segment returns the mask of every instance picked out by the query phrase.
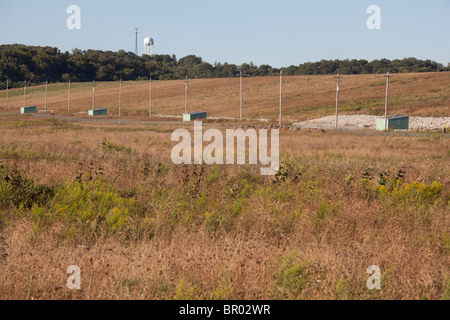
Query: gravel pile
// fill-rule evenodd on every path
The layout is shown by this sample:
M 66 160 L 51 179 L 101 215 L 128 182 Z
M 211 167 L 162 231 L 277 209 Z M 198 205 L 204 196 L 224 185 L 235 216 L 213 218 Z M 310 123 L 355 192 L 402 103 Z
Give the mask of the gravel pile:
M 450 117 L 410 117 L 410 130 L 439 130 L 445 127 L 450 127 Z M 338 117 L 338 127 L 357 128 L 363 128 L 376 129 L 376 120 L 380 116 L 360 115 L 342 115 Z M 335 124 L 335 116 L 328 116 L 322 118 L 295 123 L 293 125 L 302 128 L 317 128 L 319 129 L 334 128 Z

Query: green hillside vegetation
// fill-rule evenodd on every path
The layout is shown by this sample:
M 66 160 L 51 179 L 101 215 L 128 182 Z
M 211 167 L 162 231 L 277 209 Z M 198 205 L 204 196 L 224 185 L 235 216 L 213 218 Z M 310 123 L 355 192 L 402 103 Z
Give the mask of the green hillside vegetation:
M 19 87 L 23 85 L 23 81 L 27 79 L 29 86 L 47 81 L 52 82 L 62 82 L 70 80 L 76 82 L 91 81 L 95 79 L 99 81 L 115 81 L 121 78 L 125 80 L 144 80 L 150 78 L 157 80 L 183 79 L 186 75 L 190 78 L 226 78 L 238 76 L 241 71 L 248 76 L 267 76 L 279 73 L 280 69 L 265 64 L 258 66 L 252 62 L 239 65 L 216 62 L 212 64 L 206 62 L 200 57 L 192 55 L 177 59 L 175 55 L 162 54 L 150 56 L 138 56 L 133 53 L 122 50 L 115 52 L 109 51 L 73 49 L 71 53 L 67 52 L 61 52 L 58 48 L 50 47 L 29 46 L 15 44 L 11 45 L 0 45 L 0 89 L 6 89 L 6 80 L 10 78 L 10 87 Z M 406 58 L 402 60 L 389 60 L 385 59 L 369 61 L 365 60 L 322 60 L 318 62 L 309 62 L 294 66 L 294 65 L 281 69 L 285 75 L 318 75 L 339 73 L 344 74 L 373 74 L 387 72 L 390 67 L 392 73 L 450 71 L 450 66 L 445 67 L 441 64 L 430 60 L 420 60 L 413 58 Z

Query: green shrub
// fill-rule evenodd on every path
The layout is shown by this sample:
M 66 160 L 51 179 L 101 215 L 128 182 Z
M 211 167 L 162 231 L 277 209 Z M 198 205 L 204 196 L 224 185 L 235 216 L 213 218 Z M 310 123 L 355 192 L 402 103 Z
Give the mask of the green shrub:
M 335 294 L 334 298 L 335 300 L 344 299 L 348 300 L 353 298 L 352 297 L 351 290 L 353 285 L 351 279 L 346 277 L 343 277 L 336 282 L 335 290 Z
M 446 300 L 450 300 L 450 277 L 447 277 L 444 281 L 444 290 L 443 299 Z
M 397 203 L 398 205 L 411 204 L 415 204 L 417 205 L 422 203 L 429 204 L 433 204 L 439 202 L 443 186 L 440 182 L 434 181 L 427 185 L 427 184 L 421 182 L 415 181 L 412 183 L 404 183 L 400 180 L 391 180 L 385 185 L 381 185 L 377 187 L 377 192 L 380 198 L 383 200 L 393 204 Z
M 291 234 L 295 231 L 299 221 L 302 214 L 303 208 L 300 204 L 297 210 L 289 208 L 283 209 L 284 208 L 279 209 L 276 207 L 272 208 L 271 216 L 268 225 L 268 230 L 272 236 L 279 235 L 286 235 Z
M 282 163 L 279 168 L 275 175 L 274 183 L 277 183 L 285 181 L 290 178 L 293 182 L 298 181 L 301 177 L 301 172 L 297 171 L 291 163 L 285 162 L 287 163 Z
M 243 212 L 247 204 L 247 200 L 242 198 L 237 198 L 232 205 L 226 205 L 222 208 L 217 208 L 213 210 L 205 212 L 204 217 L 204 225 L 205 229 L 209 232 L 215 232 L 220 229 L 225 232 L 228 233 L 232 231 L 234 227 L 238 224 L 239 218 Z
M 84 182 L 77 181 L 70 184 L 66 183 L 57 188 L 55 195 L 46 208 L 34 207 L 31 212 L 33 221 L 41 226 L 58 222 L 62 222 L 66 229 L 66 235 L 87 234 L 97 236 L 101 234 L 106 235 L 118 232 L 124 232 L 131 228 L 131 221 L 136 208 L 135 200 L 122 197 L 112 186 L 100 181 Z
M 218 179 L 220 173 L 220 169 L 217 165 L 210 170 L 210 171 L 206 179 L 206 186 L 209 187 Z
M 232 282 L 233 274 L 232 272 L 228 272 L 226 273 L 221 275 L 218 281 L 218 284 L 213 294 L 212 299 L 215 300 L 228 300 L 233 294 Z
M 327 200 L 325 198 L 320 204 L 316 212 L 313 216 L 312 218 L 314 226 L 318 226 L 325 221 L 330 218 L 337 215 L 339 211 L 339 207 L 340 205 L 339 203 L 332 205 L 334 204 L 329 204 Z
M 200 296 L 200 292 L 197 286 L 189 283 L 189 282 L 184 279 L 182 279 L 178 285 L 175 293 L 174 300 L 197 300 L 201 298 Z
M 37 185 L 31 180 L 25 177 L 22 173 L 17 170 L 9 170 L 0 165 L 0 208 L 5 208 L 15 207 L 25 209 L 29 209 L 34 205 L 42 205 L 48 202 L 54 195 L 54 190 L 52 187 L 43 185 Z
M 188 227 L 192 221 L 193 217 L 192 211 L 191 207 L 187 201 L 183 200 L 178 203 L 177 203 L 173 209 L 170 213 L 169 220 L 169 226 L 168 226 L 172 231 L 176 229 L 177 227 L 181 226 Z
M 121 151 L 125 151 L 128 153 L 129 153 L 133 150 L 130 147 L 118 145 L 118 144 L 108 141 L 107 140 L 105 137 L 101 144 L 102 148 L 105 153 L 110 153 L 113 151 L 119 152 Z
M 299 299 L 306 292 L 303 292 L 312 286 L 316 279 L 315 279 L 321 272 L 320 268 L 314 263 L 310 261 L 300 262 L 296 262 L 296 254 L 289 254 L 283 259 L 281 268 L 276 276 L 275 285 L 273 295 L 275 299 Z

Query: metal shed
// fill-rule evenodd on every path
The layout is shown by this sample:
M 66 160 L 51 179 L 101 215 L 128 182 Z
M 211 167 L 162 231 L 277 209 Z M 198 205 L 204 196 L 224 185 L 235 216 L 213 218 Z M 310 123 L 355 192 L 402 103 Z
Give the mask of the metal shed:
M 88 115 L 91 116 L 96 116 L 107 115 L 107 108 L 102 108 L 98 109 L 94 109 L 88 110 Z
M 397 116 L 392 116 L 387 118 L 387 125 L 386 129 L 389 130 L 409 130 L 409 116 L 401 115 Z M 378 131 L 384 131 L 385 129 L 385 117 L 379 117 L 381 118 L 377 118 L 377 120 L 376 127 Z
M 183 121 L 190 121 L 198 119 L 206 119 L 207 117 L 207 112 L 203 112 L 204 111 L 200 112 L 196 112 L 183 114 Z
M 37 107 L 35 106 L 29 106 L 25 107 L 21 107 L 20 112 L 22 114 L 36 113 L 37 111 Z

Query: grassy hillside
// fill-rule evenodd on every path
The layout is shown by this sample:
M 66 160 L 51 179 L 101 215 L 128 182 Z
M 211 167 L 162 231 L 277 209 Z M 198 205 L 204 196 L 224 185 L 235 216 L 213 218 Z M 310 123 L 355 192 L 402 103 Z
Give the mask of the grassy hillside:
M 174 166 L 170 159 L 171 148 L 170 135 L 176 127 L 168 124 L 130 125 L 95 123 L 74 123 L 14 115 L 0 118 L 0 281 L 0 299 L 450 299 L 450 223 L 449 208 L 450 174 L 449 170 L 450 142 L 439 138 L 389 137 L 371 137 L 310 130 L 280 130 L 281 171 L 276 177 L 261 177 L 258 166 Z M 66 270 L 71 264 L 81 267 L 82 290 L 68 291 Z M 366 268 L 377 264 L 382 271 L 381 290 L 368 291 Z M 270 83 L 271 79 L 255 79 L 254 90 L 258 89 L 258 81 Z M 178 82 L 161 83 L 167 90 Z
M 174 165 L 171 160 L 171 133 L 181 125 L 170 122 L 151 122 L 147 124 L 75 122 L 15 114 L 23 102 L 22 89 L 10 90 L 10 113 L 0 116 L 0 290 L 0 299 L 450 299 L 450 293 L 450 200 L 450 141 L 437 135 L 429 138 L 358 135 L 317 130 L 280 129 L 280 170 L 276 176 L 260 176 L 259 166 L 240 166 Z M 450 116 L 450 77 L 448 73 L 394 74 L 391 84 L 390 113 L 423 116 Z M 296 76 L 284 78 L 284 119 L 290 121 L 314 118 L 335 113 L 335 84 L 331 76 Z M 211 116 L 237 117 L 239 113 L 239 79 L 191 80 L 189 87 L 189 110 L 207 110 Z M 341 114 L 382 114 L 384 110 L 385 78 L 380 75 L 345 76 L 341 88 Z M 245 78 L 244 117 L 277 119 L 279 77 Z M 153 111 L 158 114 L 179 115 L 184 111 L 184 81 L 154 81 L 153 86 Z M 123 89 L 123 119 L 148 119 L 148 82 L 126 82 Z M 73 83 L 71 95 L 71 116 L 82 118 L 92 102 L 91 83 Z M 117 118 L 118 83 L 104 82 L 96 85 L 96 107 L 110 107 L 112 118 Z M 49 108 L 67 116 L 67 84 L 56 84 L 49 87 Z M 69 265 L 79 265 L 82 273 L 82 290 L 68 291 L 66 270 Z M 372 265 L 380 266 L 382 290 L 368 290 L 366 268 Z M 43 110 L 43 86 L 29 88 L 27 101 Z M 0 93 L 0 110 L 4 108 L 5 91 Z M 236 126 L 226 121 L 220 130 Z
M 418 116 L 448 116 L 450 112 L 450 72 L 393 74 L 390 87 L 389 114 L 406 114 Z M 335 94 L 336 88 L 333 76 L 285 76 L 283 87 L 283 112 L 286 122 L 310 119 L 335 114 Z M 240 87 L 238 77 L 225 79 L 206 79 L 190 80 L 188 107 L 189 111 L 205 110 L 212 116 L 239 117 L 240 99 L 239 91 Z M 384 114 L 385 85 L 386 81 L 384 75 L 345 75 L 341 84 L 340 99 L 340 114 L 366 114 L 379 115 Z M 261 77 L 257 78 L 244 78 L 244 118 L 260 118 L 277 119 L 279 102 L 279 77 Z M 185 86 L 183 79 L 169 81 L 153 81 L 152 88 L 153 110 L 154 114 L 171 115 L 180 115 L 184 112 Z M 125 82 L 123 86 L 122 115 L 131 118 L 145 118 L 148 113 L 149 89 L 148 82 Z M 118 117 L 118 107 L 119 87 L 118 82 L 96 82 L 96 107 L 109 107 L 112 117 Z M 71 94 L 71 113 L 85 111 L 92 107 L 92 83 L 73 83 Z M 67 84 L 54 84 L 49 86 L 48 108 L 60 114 L 67 114 Z M 27 105 L 37 105 L 39 109 L 44 109 L 44 86 L 27 88 Z M 14 89 L 9 92 L 9 108 L 16 112 L 23 104 L 23 89 Z M 0 91 L 0 110 L 5 110 L 5 91 Z

